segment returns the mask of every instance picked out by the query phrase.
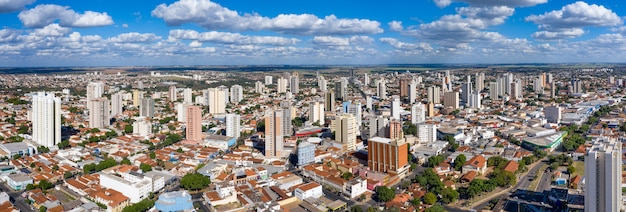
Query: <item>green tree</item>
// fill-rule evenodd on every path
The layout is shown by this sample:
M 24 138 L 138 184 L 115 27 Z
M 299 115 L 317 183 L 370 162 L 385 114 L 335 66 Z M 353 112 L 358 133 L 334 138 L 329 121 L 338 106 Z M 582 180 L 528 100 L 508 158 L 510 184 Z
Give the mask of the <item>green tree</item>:
M 353 174 L 349 172 L 344 172 L 346 173 L 343 173 L 341 177 L 346 180 L 348 180 L 352 178 L 353 176 Z
M 448 204 L 456 201 L 459 197 L 459 193 L 455 190 L 450 188 L 445 188 L 447 189 L 444 189 L 441 195 L 443 195 L 442 196 L 441 200 L 446 204 Z
M 67 179 L 72 177 L 73 176 L 72 172 L 64 172 L 64 179 Z
M 130 124 L 128 124 L 124 126 L 124 133 L 128 134 L 133 133 L 133 126 Z
M 38 187 L 42 189 L 42 191 L 44 191 L 53 187 L 54 185 L 46 180 L 41 180 L 38 185 Z
M 350 212 L 363 212 L 362 208 L 360 206 L 356 205 L 355 205 L 350 208 Z
M 36 186 L 32 184 L 28 184 L 26 187 L 27 192 L 28 191 L 33 190 L 37 187 Z
M 571 165 L 567 167 L 567 171 L 570 175 L 576 172 L 576 170 L 574 166 Z
M 143 163 L 141 163 L 140 166 L 140 168 L 143 172 L 144 173 L 151 171 L 152 171 L 152 167 L 150 165 Z
M 120 164 L 131 165 L 131 161 L 127 158 L 125 157 L 120 163 Z
M 193 173 L 183 176 L 180 182 L 180 186 L 185 189 L 195 191 L 203 189 L 207 187 L 211 182 L 209 178 L 201 174 L 197 173 Z
M 59 149 L 64 149 L 70 146 L 69 140 L 64 140 L 59 143 L 57 145 Z
M 179 153 L 183 153 L 184 152 L 182 148 L 179 147 L 176 151 Z
M 424 198 L 424 203 L 429 204 L 427 205 L 432 205 L 437 202 L 437 197 L 434 193 L 430 192 L 428 192 L 428 194 L 427 192 L 423 198 Z
M 456 171 L 461 171 L 463 165 L 466 163 L 467 159 L 465 155 L 461 154 L 460 154 L 455 158 L 454 163 L 454 167 Z
M 384 186 L 380 186 L 376 187 L 375 191 L 379 201 L 386 202 L 392 200 L 394 197 L 395 199 L 395 189 Z
M 47 210 L 47 208 L 46 207 L 42 205 L 41 207 L 40 205 L 39 212 L 46 212 Z
M 123 209 L 122 212 L 141 212 L 146 211 L 154 206 L 155 201 L 149 199 L 145 199 L 139 202 L 128 206 Z
M 416 136 L 418 132 L 417 130 L 417 126 L 413 124 L 409 124 L 407 128 L 404 131 L 405 134 L 408 135 L 412 135 Z
M 37 149 L 38 152 L 41 153 L 46 153 L 50 152 L 49 148 L 44 146 L 38 146 Z
M 83 173 L 86 174 L 90 174 L 95 171 L 96 171 L 96 164 L 92 163 L 88 164 L 87 164 L 83 166 Z
M 508 160 L 499 156 L 493 156 L 495 157 L 490 157 L 487 161 L 487 165 L 491 167 L 492 166 L 494 166 L 498 168 L 503 168 L 508 162 Z
M 418 206 L 422 203 L 421 202 L 419 198 L 413 198 L 411 201 L 411 203 L 412 205 L 417 207 Z
M 436 155 L 438 156 L 433 156 L 428 159 L 428 164 L 430 167 L 434 167 L 442 163 L 445 159 L 443 155 Z
M 156 155 L 154 151 L 150 151 L 149 156 L 151 159 L 155 159 L 156 157 Z
M 444 206 L 439 205 L 435 205 L 425 210 L 425 212 L 443 212 L 447 211 L 442 207 Z

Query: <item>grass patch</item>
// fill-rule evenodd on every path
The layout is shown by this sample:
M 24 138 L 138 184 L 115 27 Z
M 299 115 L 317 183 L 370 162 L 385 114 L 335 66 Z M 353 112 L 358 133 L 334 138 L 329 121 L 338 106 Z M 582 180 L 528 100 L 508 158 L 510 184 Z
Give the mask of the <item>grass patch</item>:
M 582 177 L 584 177 L 584 162 L 582 161 L 574 161 L 573 164 L 575 171 L 572 177 L 578 175 Z

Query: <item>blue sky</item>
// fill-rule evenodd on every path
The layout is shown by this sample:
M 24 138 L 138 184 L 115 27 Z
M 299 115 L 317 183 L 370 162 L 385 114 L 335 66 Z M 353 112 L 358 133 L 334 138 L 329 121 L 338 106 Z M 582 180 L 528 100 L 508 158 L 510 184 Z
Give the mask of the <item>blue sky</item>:
M 228 0 L 190 0 L 168 1 L 138 0 L 89 0 L 85 1 L 55 0 L 0 0 L 0 66 L 119 66 L 152 65 L 238 65 L 291 64 L 377 64 L 400 63 L 539 63 L 626 62 L 626 48 L 625 3 L 621 1 L 486 0 L 432 0 L 348 1 Z

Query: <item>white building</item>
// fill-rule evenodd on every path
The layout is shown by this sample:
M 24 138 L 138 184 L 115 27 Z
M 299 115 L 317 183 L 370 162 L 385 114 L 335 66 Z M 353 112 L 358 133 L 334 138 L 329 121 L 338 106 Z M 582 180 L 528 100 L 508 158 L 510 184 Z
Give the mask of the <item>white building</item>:
M 386 99 L 387 97 L 386 85 L 385 80 L 384 78 L 383 78 L 379 80 L 376 85 L 377 85 L 377 96 L 382 99 Z
M 140 110 L 140 116 L 152 118 L 154 115 L 154 99 L 147 97 L 148 98 L 143 98 L 141 99 Z
M 102 82 L 91 82 L 87 85 L 86 92 L 86 96 L 87 106 L 89 109 L 89 105 L 92 103 L 89 101 L 96 99 L 101 98 L 104 92 L 104 83 Z
M 282 77 L 278 79 L 277 84 L 277 93 L 286 93 L 287 91 L 288 80 Z
M 331 123 L 330 129 L 335 132 L 335 140 L 341 143 L 346 144 L 347 148 L 346 151 L 352 151 L 356 149 L 356 139 L 358 131 L 358 127 L 356 124 L 356 118 L 352 114 L 344 113 L 335 117 L 335 119 Z
M 584 212 L 607 211 L 621 211 L 622 207 L 622 174 L 622 145 L 614 139 L 606 141 L 596 141 L 588 152 L 585 158 L 585 197 L 584 202 L 585 208 Z
M 544 109 L 544 114 L 548 123 L 560 123 L 561 118 L 562 114 L 562 110 L 561 107 L 555 106 L 549 106 Z
M 122 95 L 123 94 L 117 93 L 111 95 L 111 117 L 118 116 L 116 115 L 122 114 L 123 110 L 123 106 Z
M 243 100 L 243 90 L 242 86 L 238 85 L 232 85 L 230 89 L 230 102 L 234 103 L 238 103 Z
M 230 137 L 239 138 L 241 131 L 240 115 L 236 114 L 226 114 L 225 118 L 226 132 L 226 136 Z
M 190 88 L 185 88 L 183 91 L 183 102 L 188 103 L 193 103 L 193 90 Z
M 411 108 L 411 118 L 412 124 L 416 124 L 420 123 L 425 122 L 426 116 L 426 109 L 425 105 L 420 102 L 416 102 Z
M 186 123 L 187 119 L 187 107 L 191 105 L 192 104 L 182 103 L 176 103 L 176 106 L 175 106 L 177 113 L 177 121 L 181 123 Z
M 482 108 L 481 99 L 482 98 L 480 93 L 472 93 L 471 95 L 470 93 L 468 105 L 471 108 L 478 108 L 478 109 Z
M 432 86 L 428 88 L 428 101 L 433 103 L 435 104 L 439 104 L 441 103 L 440 88 L 437 86 Z
M 265 85 L 271 85 L 273 80 L 273 77 L 271 76 L 265 76 Z
M 393 99 L 391 103 L 391 115 L 393 118 L 394 119 L 401 120 L 400 113 L 402 109 L 400 104 L 401 104 L 399 96 L 393 96 Z
M 317 101 L 310 103 L 309 116 L 309 120 L 311 123 L 315 123 L 317 122 L 320 124 L 324 124 L 325 120 L 324 109 L 324 104 L 319 102 L 320 101 Z
M 169 99 L 172 103 L 173 102 L 177 101 L 177 88 L 173 85 L 169 87 L 169 94 L 168 92 Z
M 290 79 L 290 92 L 295 95 L 299 93 L 299 76 L 297 72 L 293 74 Z
M 319 184 L 315 182 L 311 182 L 300 186 L 294 190 L 294 196 L 295 196 L 301 200 L 303 200 L 309 198 L 313 198 L 317 199 L 323 195 L 322 186 Z
M 260 81 L 256 81 L 255 84 L 255 93 L 261 94 L 263 93 L 265 89 L 265 85 L 261 82 Z
M 137 121 L 133 122 L 133 134 L 136 135 L 143 136 L 147 136 L 152 134 L 152 123 L 144 119 Z
M 225 91 L 225 90 L 217 88 L 211 88 L 207 89 L 208 100 L 209 112 L 211 114 L 218 114 L 225 113 L 226 103 L 228 95 Z
M 412 104 L 416 101 L 417 97 L 417 82 L 413 80 L 409 85 L 408 95 L 409 99 L 409 103 Z
M 355 118 L 357 127 L 357 131 L 358 129 L 362 124 L 362 106 L 360 102 L 356 102 L 354 103 L 350 103 L 352 104 L 348 105 L 347 110 L 346 112 L 352 114 Z
M 55 96 L 51 93 L 40 92 L 32 97 L 32 113 L 31 118 L 33 129 L 33 140 L 40 145 L 48 147 L 54 147 L 61 142 L 61 99 Z
M 129 198 L 131 203 L 136 203 L 144 199 L 149 197 L 150 192 L 156 192 L 164 187 L 164 178 L 161 176 L 155 177 L 156 179 L 148 177 L 142 174 L 133 172 L 129 173 L 118 173 L 123 177 L 119 177 L 115 175 L 106 173 L 100 173 L 100 186 L 112 189 L 118 191 Z
M 318 79 L 318 84 L 320 91 L 325 92 L 327 91 L 327 82 L 323 76 L 319 76 Z
M 351 198 L 355 198 L 364 193 L 367 191 L 367 180 L 364 179 L 360 177 L 357 177 L 345 183 L 345 187 L 344 194 L 349 197 Z
M 421 144 L 422 143 L 431 143 L 436 141 L 437 139 L 437 125 L 433 124 L 420 124 L 416 127 L 418 127 L 418 138 Z
M 89 128 L 101 128 L 110 126 L 110 101 L 105 98 L 98 98 L 96 99 L 90 100 L 90 104 L 88 104 L 89 108 L 88 107 L 89 113 Z

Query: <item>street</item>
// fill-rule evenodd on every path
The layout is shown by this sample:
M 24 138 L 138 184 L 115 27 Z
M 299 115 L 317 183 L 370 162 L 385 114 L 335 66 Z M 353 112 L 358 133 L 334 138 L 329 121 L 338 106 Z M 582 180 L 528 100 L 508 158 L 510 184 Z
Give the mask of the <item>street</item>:
M 21 211 L 24 211 L 29 212 L 34 211 L 31 207 L 31 206 L 25 203 L 25 199 L 20 196 L 22 192 L 23 191 L 14 191 L 8 187 L 8 186 L 3 183 L 0 183 L 0 191 L 4 191 L 5 192 L 16 201 L 13 202 L 13 205 Z

